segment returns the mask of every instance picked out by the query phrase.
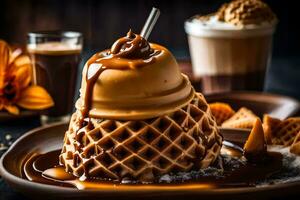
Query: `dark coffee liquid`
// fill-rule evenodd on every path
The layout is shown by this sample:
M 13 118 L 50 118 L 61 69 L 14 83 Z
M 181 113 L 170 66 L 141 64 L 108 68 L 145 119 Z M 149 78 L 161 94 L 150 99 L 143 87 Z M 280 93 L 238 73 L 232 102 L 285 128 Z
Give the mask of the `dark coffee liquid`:
M 54 107 L 51 108 L 46 111 L 45 114 L 52 117 L 56 117 L 63 116 L 68 114 L 72 111 L 73 105 L 73 100 L 75 91 L 77 71 L 78 71 L 78 66 L 80 59 L 80 49 L 61 48 L 56 50 L 56 46 L 51 47 L 49 42 L 49 50 L 42 48 L 29 49 L 30 54 L 32 59 L 34 63 L 34 77 L 36 84 L 42 86 L 49 92 L 53 99 L 55 103 Z
M 206 94 L 211 93 L 221 92 L 225 92 L 235 90 L 242 90 L 261 91 L 263 90 L 265 77 L 265 70 L 258 70 L 251 72 L 246 72 L 245 74 L 223 75 L 214 75 L 208 76 L 208 75 L 196 77 L 193 74 L 191 61 L 183 59 L 185 60 L 179 60 L 179 64 L 182 72 L 188 75 L 190 79 L 192 84 L 196 91 L 200 91 Z
M 203 76 L 197 79 L 192 84 L 196 86 L 196 88 L 200 88 L 200 92 L 201 91 L 206 94 L 213 93 L 222 92 L 226 92 L 236 90 L 245 90 L 258 91 L 262 91 L 264 86 L 265 72 L 266 71 L 257 71 L 255 72 L 249 72 L 245 74 L 237 75 L 221 75 L 207 76 Z

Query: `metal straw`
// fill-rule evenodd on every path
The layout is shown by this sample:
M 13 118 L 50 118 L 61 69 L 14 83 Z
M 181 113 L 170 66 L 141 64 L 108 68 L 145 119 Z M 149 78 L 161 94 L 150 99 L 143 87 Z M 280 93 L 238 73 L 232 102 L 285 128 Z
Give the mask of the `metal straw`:
M 160 10 L 154 7 L 153 7 L 150 14 L 149 15 L 145 24 L 140 34 L 141 36 L 147 40 L 160 14 Z

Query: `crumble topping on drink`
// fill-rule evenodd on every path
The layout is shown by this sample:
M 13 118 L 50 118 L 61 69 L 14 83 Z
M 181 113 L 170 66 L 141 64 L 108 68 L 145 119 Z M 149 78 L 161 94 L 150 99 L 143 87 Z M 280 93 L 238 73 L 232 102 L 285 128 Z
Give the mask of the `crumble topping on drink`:
M 239 26 L 241 26 L 249 24 L 255 24 L 259 25 L 263 22 L 267 22 L 272 23 L 277 20 L 275 15 L 267 4 L 260 0 L 237 0 L 223 5 L 218 11 L 216 15 L 217 15 L 218 20 L 222 21 L 223 22 L 230 23 Z
M 228 3 L 223 4 L 217 12 L 206 15 L 198 15 L 193 18 L 193 22 L 200 23 L 204 26 L 211 28 L 228 30 L 235 29 L 254 29 L 258 27 L 266 27 L 275 25 L 277 22 L 277 18 L 271 9 L 267 4 L 260 0 L 235 0 Z

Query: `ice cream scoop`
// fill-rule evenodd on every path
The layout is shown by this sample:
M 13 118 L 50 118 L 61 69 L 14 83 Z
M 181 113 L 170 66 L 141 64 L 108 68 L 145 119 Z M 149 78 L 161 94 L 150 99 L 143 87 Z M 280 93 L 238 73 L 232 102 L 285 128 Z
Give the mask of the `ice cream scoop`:
M 110 119 L 127 120 L 137 120 L 155 117 L 169 113 L 189 103 L 194 96 L 194 91 L 187 77 L 180 72 L 177 62 L 171 53 L 164 47 L 157 44 L 148 43 L 144 38 L 139 35 L 129 31 L 127 36 L 120 38 L 112 45 L 111 49 L 96 53 L 84 66 L 81 90 L 81 96 L 76 104 L 76 108 L 82 111 L 83 115 L 91 117 Z

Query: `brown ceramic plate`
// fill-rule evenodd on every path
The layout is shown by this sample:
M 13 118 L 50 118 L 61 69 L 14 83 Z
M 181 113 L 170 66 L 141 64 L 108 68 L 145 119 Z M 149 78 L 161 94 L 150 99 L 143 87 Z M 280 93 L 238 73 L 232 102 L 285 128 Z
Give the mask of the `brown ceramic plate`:
M 162 187 L 156 187 L 156 189 L 140 189 L 134 187 L 130 190 L 123 190 L 113 186 L 99 190 L 81 190 L 70 188 L 55 186 L 32 182 L 22 178 L 22 172 L 21 167 L 25 159 L 34 152 L 44 153 L 61 148 L 65 131 L 67 128 L 67 124 L 58 124 L 36 129 L 27 133 L 16 141 L 0 160 L 0 174 L 9 185 L 18 191 L 32 198 L 41 199 L 90 199 L 96 198 L 101 199 L 163 199 L 199 199 L 203 198 L 220 199 L 241 199 L 243 198 L 252 199 L 283 196 L 287 194 L 296 194 L 300 187 L 300 182 L 277 184 L 261 187 L 245 187 L 241 188 L 237 187 L 218 189 L 210 189 L 188 188 L 180 189 L 174 188 L 169 190 Z M 242 141 L 246 138 L 249 132 L 245 130 L 231 130 L 227 130 L 223 132 L 225 139 L 236 138 L 237 142 Z
M 280 119 L 284 119 L 288 117 L 294 116 L 299 110 L 299 102 L 293 98 L 285 96 L 266 93 L 258 92 L 246 92 L 240 91 L 242 92 L 232 92 L 220 93 L 205 95 L 206 98 L 209 103 L 216 102 L 224 102 L 230 104 L 235 111 L 244 106 L 252 110 L 256 114 L 261 117 L 265 114 L 268 114 L 272 116 Z

